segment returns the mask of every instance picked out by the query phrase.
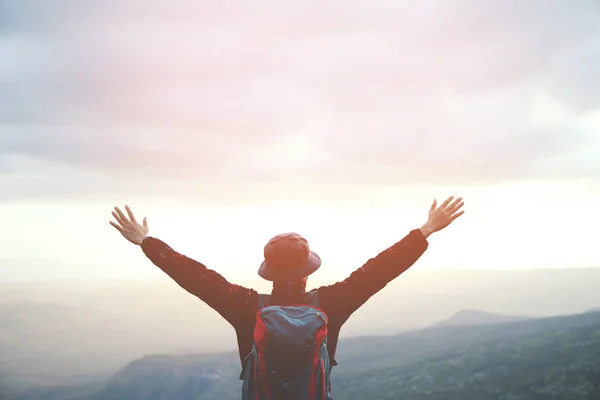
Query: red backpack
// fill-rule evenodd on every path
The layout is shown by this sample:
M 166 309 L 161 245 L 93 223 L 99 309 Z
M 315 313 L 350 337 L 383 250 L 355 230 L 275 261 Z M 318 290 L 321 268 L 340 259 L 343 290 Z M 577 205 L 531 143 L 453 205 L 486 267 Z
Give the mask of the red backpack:
M 269 295 L 259 295 L 259 309 L 257 313 L 252 350 L 245 359 L 241 377 L 243 381 L 242 400 L 332 400 L 330 384 L 331 365 L 327 347 L 328 317 L 318 306 L 318 294 L 314 291 L 307 294 L 309 304 L 279 306 L 270 304 L 271 299 Z

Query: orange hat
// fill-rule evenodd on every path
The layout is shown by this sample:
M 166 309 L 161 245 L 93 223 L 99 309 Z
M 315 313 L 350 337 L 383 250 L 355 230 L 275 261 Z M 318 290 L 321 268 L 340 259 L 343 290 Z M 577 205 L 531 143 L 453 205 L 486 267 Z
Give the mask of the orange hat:
M 321 260 L 319 256 L 310 250 L 307 240 L 298 234 L 293 232 L 279 234 L 272 238 L 264 248 L 264 260 L 258 271 L 259 276 L 270 281 L 293 281 L 301 279 L 315 272 L 321 266 Z

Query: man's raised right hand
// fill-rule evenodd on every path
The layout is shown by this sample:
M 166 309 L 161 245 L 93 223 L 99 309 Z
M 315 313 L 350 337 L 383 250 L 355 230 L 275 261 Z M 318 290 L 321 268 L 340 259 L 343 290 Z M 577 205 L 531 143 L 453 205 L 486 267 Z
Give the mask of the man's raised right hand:
M 423 234 L 426 238 L 433 233 L 441 230 L 445 228 L 464 213 L 464 210 L 461 210 L 464 204 L 461 197 L 454 199 L 453 195 L 444 201 L 438 208 L 437 203 L 435 199 L 430 207 L 428 220 L 420 229 Z
M 130 208 L 126 204 L 125 208 L 129 217 L 127 217 L 117 206 L 112 213 L 113 216 L 117 222 L 110 221 L 110 224 L 122 234 L 122 236 L 130 242 L 137 245 L 141 245 L 142 241 L 148 236 L 149 229 L 147 221 L 147 218 L 144 217 L 142 224 L 139 224 L 135 218 Z

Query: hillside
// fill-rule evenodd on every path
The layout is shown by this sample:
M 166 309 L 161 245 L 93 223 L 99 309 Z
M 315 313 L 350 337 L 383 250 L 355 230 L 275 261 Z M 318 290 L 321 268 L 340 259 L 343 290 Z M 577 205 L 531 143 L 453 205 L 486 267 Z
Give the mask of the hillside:
M 5 366 L 8 372 L 7 381 L 29 387 L 53 384 L 89 383 L 108 378 L 130 361 L 148 354 L 185 354 L 232 350 L 236 336 L 230 325 L 206 305 L 166 278 L 159 283 L 108 282 L 94 284 L 0 284 L 0 367 Z M 596 282 L 600 281 L 600 268 L 571 268 L 560 270 L 501 271 L 408 271 L 372 298 L 351 317 L 341 332 L 342 338 L 400 333 L 431 326 L 460 310 L 486 310 L 501 315 L 548 316 L 572 314 L 599 307 L 600 297 Z M 263 291 L 268 290 L 268 282 L 237 282 Z M 328 281 L 309 281 L 312 288 Z M 346 274 L 341 272 L 337 278 L 343 279 Z M 510 296 L 505 295 L 510 287 Z
M 521 400 L 553 399 L 560 400 L 598 400 L 600 393 L 600 312 L 489 325 L 436 327 L 399 335 L 383 337 L 365 337 L 343 340 L 340 344 L 339 366 L 334 369 L 333 378 L 335 400 L 389 399 L 434 400 L 440 399 Z M 132 363 L 118 373 L 93 395 L 88 392 L 84 398 L 82 388 L 73 388 L 79 395 L 78 400 L 172 400 L 239 400 L 239 360 L 234 352 L 220 354 L 177 356 L 147 356 Z M 49 392 L 21 396 L 20 400 L 62 400 L 73 399 L 64 388 L 61 397 Z
M 401 398 L 418 400 L 475 399 L 539 400 L 543 399 L 572 400 L 591 400 L 600 399 L 600 312 L 580 315 L 475 327 L 455 327 L 424 332 L 420 338 L 414 337 L 412 341 L 416 346 L 405 358 L 396 353 L 399 358 L 394 366 L 389 358 L 379 367 L 372 363 L 337 376 L 336 384 L 339 388 L 337 399 L 369 399 L 368 390 L 373 390 L 374 398 L 389 400 Z M 448 341 L 445 346 L 439 344 L 445 337 Z

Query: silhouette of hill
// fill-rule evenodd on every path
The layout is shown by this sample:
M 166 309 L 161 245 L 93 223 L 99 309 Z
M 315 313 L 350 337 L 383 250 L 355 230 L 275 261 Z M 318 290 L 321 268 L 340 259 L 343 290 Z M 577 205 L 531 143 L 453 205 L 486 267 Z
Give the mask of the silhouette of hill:
M 511 322 L 529 319 L 533 317 L 514 316 L 510 316 L 486 312 L 486 311 L 467 309 L 463 309 L 458 312 L 446 320 L 444 320 L 436 324 L 436 326 L 466 326 L 481 325 L 499 323 Z
M 166 278 L 162 283 L 102 283 L 81 285 L 12 283 L 0 285 L 0 362 L 6 365 L 8 382 L 25 387 L 52 384 L 85 384 L 107 379 L 128 362 L 148 354 L 185 354 L 232 350 L 235 343 L 234 330 L 216 312 Z M 372 298 L 352 316 L 342 331 L 342 338 L 399 333 L 431 326 L 460 310 L 483 310 L 506 316 L 520 315 L 533 317 L 571 314 L 599 307 L 600 297 L 596 282 L 600 281 L 600 268 L 573 268 L 560 270 L 501 271 L 409 271 Z M 269 282 L 238 282 L 268 292 Z M 314 287 L 326 282 L 310 281 L 309 286 Z M 510 287 L 510 296 L 505 295 Z
M 417 400 L 432 399 L 495 399 L 532 400 L 545 399 L 578 400 L 597 400 L 600 395 L 600 312 L 590 312 L 575 315 L 482 325 L 454 325 L 438 326 L 398 335 L 363 337 L 341 340 L 338 360 L 341 364 L 334 369 L 332 382 L 335 400 L 363 399 L 395 400 L 402 398 Z M 76 392 L 79 400 L 148 400 L 152 399 L 173 400 L 238 400 L 240 395 L 239 360 L 235 351 L 226 353 L 178 356 L 147 356 L 130 363 L 93 394 L 88 392 L 84 397 L 82 387 L 73 387 L 69 395 L 67 388 L 61 388 L 63 397 L 56 396 L 57 391 L 22 394 L 20 400 L 71 400 Z

